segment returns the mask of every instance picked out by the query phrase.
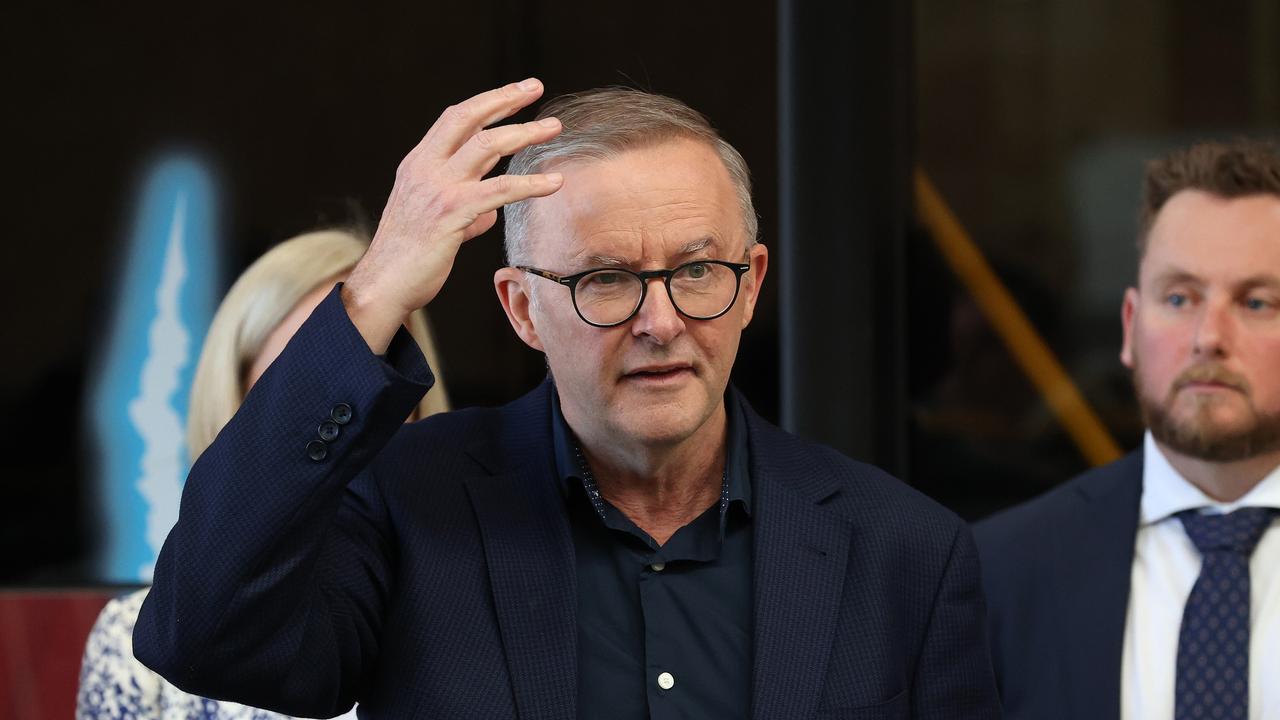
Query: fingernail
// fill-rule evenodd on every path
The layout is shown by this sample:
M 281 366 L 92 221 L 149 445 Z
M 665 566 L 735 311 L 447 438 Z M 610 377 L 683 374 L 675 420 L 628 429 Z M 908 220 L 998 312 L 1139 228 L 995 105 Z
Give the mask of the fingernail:
M 554 185 L 559 185 L 563 183 L 563 175 L 560 173 L 550 173 L 546 175 L 548 182 Z
M 549 128 L 556 127 L 561 123 L 557 118 L 553 117 L 548 117 L 537 121 L 539 125 Z
M 540 82 L 535 78 L 529 78 L 518 83 L 517 87 L 523 91 L 534 91 L 540 87 Z

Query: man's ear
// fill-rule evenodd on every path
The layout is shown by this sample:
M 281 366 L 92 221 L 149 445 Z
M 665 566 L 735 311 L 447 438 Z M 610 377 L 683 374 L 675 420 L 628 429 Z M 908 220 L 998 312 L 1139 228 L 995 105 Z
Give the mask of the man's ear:
M 527 277 L 524 272 L 511 267 L 503 267 L 496 271 L 494 277 L 495 291 L 509 321 L 516 333 L 529 347 L 541 352 L 545 352 L 530 312 L 532 300 L 526 285 Z
M 768 254 L 767 247 L 760 242 L 750 248 L 748 262 L 752 268 L 744 277 L 740 301 L 744 303 L 744 307 L 742 327 L 744 328 L 750 323 L 768 267 Z
M 1126 289 L 1122 306 L 1122 314 L 1123 341 L 1120 356 L 1121 362 L 1128 368 L 1132 369 L 1134 365 L 1133 359 L 1134 327 L 1135 316 L 1138 311 L 1138 306 L 1140 299 L 1139 291 L 1134 286 Z

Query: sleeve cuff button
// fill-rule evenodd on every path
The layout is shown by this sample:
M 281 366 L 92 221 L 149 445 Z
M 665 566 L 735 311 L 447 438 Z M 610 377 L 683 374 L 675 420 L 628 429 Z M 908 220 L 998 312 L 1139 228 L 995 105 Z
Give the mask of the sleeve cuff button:
M 340 433 L 340 429 L 339 425 L 331 421 L 327 421 L 320 424 L 317 431 L 320 439 L 325 442 L 331 442 L 337 438 Z
M 346 403 L 338 403 L 332 409 L 330 414 L 331 420 L 339 425 L 344 425 L 350 422 L 353 415 L 353 411 L 350 405 Z

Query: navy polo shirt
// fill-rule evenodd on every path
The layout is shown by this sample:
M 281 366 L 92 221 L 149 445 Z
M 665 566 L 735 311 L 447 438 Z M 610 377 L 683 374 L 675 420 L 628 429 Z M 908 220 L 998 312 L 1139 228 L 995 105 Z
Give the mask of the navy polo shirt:
M 744 414 L 733 393 L 726 393 L 727 455 L 720 499 L 661 546 L 601 496 L 574 436 L 562 417 L 557 393 L 553 393 L 553 432 L 556 462 L 568 509 L 576 555 L 578 642 L 578 717 L 583 718 L 743 718 L 749 715 L 752 656 L 752 552 L 751 485 Z

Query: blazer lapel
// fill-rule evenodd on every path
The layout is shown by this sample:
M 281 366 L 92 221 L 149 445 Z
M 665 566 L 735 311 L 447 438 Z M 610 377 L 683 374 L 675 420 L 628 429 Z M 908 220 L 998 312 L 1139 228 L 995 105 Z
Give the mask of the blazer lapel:
M 754 536 L 754 621 L 752 711 L 753 718 L 808 717 L 816 711 L 835 630 L 848 559 L 851 533 L 850 522 L 818 506 L 835 488 L 813 478 L 797 480 L 782 454 L 770 451 L 769 432 L 749 413 L 753 492 L 759 499 Z
M 1075 707 L 1067 716 L 1118 720 L 1120 713 L 1123 642 L 1141 494 L 1142 456 L 1139 451 L 1096 473 L 1079 487 L 1080 510 L 1071 523 L 1056 532 L 1058 618 L 1061 624 L 1065 665 L 1063 681 Z
M 576 716 L 577 675 L 576 620 L 576 576 L 573 546 L 563 500 L 557 490 L 548 448 L 551 443 L 545 386 L 507 410 L 500 448 L 484 448 L 471 453 L 483 463 L 493 463 L 493 458 L 506 456 L 505 472 L 469 479 L 466 485 L 480 528 L 498 621 L 519 716 L 526 718 L 556 718 L 570 720 Z

